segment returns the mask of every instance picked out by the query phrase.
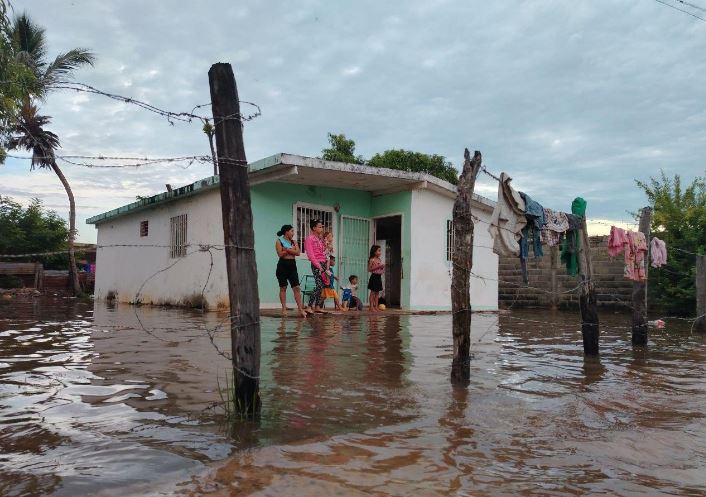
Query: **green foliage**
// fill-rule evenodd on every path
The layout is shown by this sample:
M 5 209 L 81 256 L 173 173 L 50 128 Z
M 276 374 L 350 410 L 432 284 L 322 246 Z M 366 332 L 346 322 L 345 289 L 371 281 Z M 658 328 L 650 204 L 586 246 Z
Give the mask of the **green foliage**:
M 19 112 L 21 106 L 27 95 L 36 92 L 38 87 L 36 75 L 21 59 L 17 57 L 12 43 L 11 22 L 7 16 L 9 3 L 5 0 L 0 0 L 0 164 L 4 161 L 6 154 L 5 149 L 9 127 Z
M 436 154 L 431 155 L 404 150 L 388 150 L 380 154 L 376 154 L 368 161 L 367 166 L 386 168 L 411 172 L 424 173 L 429 174 L 453 184 L 457 184 L 458 180 L 458 173 L 451 163 L 447 161 L 444 157 Z
M 4 234 L 0 238 L 0 254 L 17 254 L 56 251 L 65 249 L 68 236 L 68 229 L 66 221 L 58 216 L 56 212 L 46 210 L 39 199 L 34 198 L 28 207 L 24 208 L 9 197 L 0 196 L 0 233 Z M 47 257 L 31 257 L 24 259 L 17 259 L 17 262 L 43 262 L 47 268 L 64 268 L 68 267 L 66 255 Z
M 691 315 L 695 312 L 695 257 L 693 253 L 706 253 L 706 177 L 698 177 L 690 184 L 684 187 L 678 174 L 669 179 L 662 171 L 658 178 L 651 177 L 648 182 L 635 181 L 645 193 L 654 209 L 651 230 L 653 234 L 666 242 L 668 253 L 668 263 L 665 269 L 650 269 L 648 290 L 652 299 L 664 308 L 665 312 L 672 314 Z
M 337 134 L 328 133 L 328 137 L 330 148 L 323 149 L 321 158 L 325 160 L 343 162 L 355 164 L 363 164 L 364 160 L 362 156 L 355 156 L 355 142 L 351 139 L 347 139 L 344 134 Z

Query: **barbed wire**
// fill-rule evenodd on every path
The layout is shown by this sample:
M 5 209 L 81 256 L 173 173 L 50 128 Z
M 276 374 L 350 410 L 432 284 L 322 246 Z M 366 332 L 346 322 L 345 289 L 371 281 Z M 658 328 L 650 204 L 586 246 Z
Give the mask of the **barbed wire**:
M 51 86 L 51 88 L 100 95 L 110 99 L 133 105 L 163 117 L 168 121 L 170 125 L 174 125 L 175 121 L 190 123 L 197 120 L 204 124 L 211 121 L 214 117 L 200 115 L 193 113 L 198 109 L 210 105 L 212 103 L 196 105 L 191 112 L 183 112 L 169 111 L 135 98 L 108 92 L 84 83 L 67 81 L 59 81 Z M 252 114 L 246 115 L 239 113 L 221 116 L 216 120 L 214 120 L 214 125 L 229 120 L 236 120 L 242 123 L 253 120 L 261 115 L 261 108 L 257 104 L 247 101 L 238 101 L 241 103 L 254 106 L 256 110 Z

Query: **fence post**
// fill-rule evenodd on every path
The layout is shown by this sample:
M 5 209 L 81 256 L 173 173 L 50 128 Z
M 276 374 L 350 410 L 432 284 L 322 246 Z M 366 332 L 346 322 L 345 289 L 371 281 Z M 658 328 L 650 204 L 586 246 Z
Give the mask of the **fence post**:
M 247 163 L 243 141 L 239 102 L 236 83 L 231 64 L 218 63 L 211 66 L 209 73 L 209 81 L 220 177 L 220 185 L 226 264 L 229 293 L 231 341 L 234 388 L 233 396 L 236 412 L 247 417 L 256 416 L 260 407 L 259 384 L 260 350 L 259 298 L 254 243 L 253 221 Z
M 633 312 L 632 317 L 632 345 L 646 345 L 648 341 L 647 308 L 647 280 L 633 282 L 632 299 Z M 641 209 L 639 221 L 639 231 L 643 233 L 648 247 L 650 243 L 650 231 L 652 212 L 651 207 L 645 207 Z M 645 273 L 647 274 L 649 266 L 648 262 L 649 256 L 649 251 L 644 259 Z
M 698 255 L 696 258 L 696 298 L 697 318 L 693 326 L 693 331 L 700 333 L 706 333 L 706 255 Z
M 551 288 L 551 306 L 552 310 L 557 310 L 559 304 L 558 283 L 558 277 L 557 272 L 560 260 L 559 250 L 559 246 L 554 246 L 550 248 L 550 266 Z
M 471 160 L 469 150 L 465 148 L 464 157 L 464 166 L 458 184 L 457 195 L 453 208 L 453 224 L 454 242 L 452 258 L 453 265 L 451 286 L 452 316 L 453 354 L 451 377 L 452 383 L 466 384 L 470 378 L 470 336 L 472 319 L 470 297 L 470 282 L 472 267 L 474 228 L 472 213 L 472 200 L 476 178 L 482 164 L 482 157 L 480 152 L 476 150 Z
M 581 326 L 584 350 L 584 354 L 588 356 L 594 356 L 599 354 L 599 321 L 597 307 L 597 302 L 593 277 L 592 261 L 590 255 L 590 241 L 587 232 L 586 220 L 584 216 L 579 234 L 580 238 L 578 254 L 579 270 L 579 278 L 581 283 L 579 301 L 580 313 L 582 322 Z

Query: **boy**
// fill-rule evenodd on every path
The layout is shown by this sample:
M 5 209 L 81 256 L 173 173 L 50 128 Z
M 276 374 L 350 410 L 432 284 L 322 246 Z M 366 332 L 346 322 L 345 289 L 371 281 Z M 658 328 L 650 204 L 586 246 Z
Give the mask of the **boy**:
M 346 310 L 350 308 L 354 308 L 360 311 L 363 309 L 363 305 L 361 301 L 357 296 L 358 280 L 358 276 L 352 274 L 349 278 L 349 284 L 343 287 L 342 300 L 343 308 Z

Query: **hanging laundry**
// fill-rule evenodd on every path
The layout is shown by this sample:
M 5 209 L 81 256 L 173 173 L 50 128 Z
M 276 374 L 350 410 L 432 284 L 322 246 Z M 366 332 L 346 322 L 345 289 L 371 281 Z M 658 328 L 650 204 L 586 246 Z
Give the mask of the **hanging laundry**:
M 565 239 L 561 246 L 561 261 L 566 265 L 567 273 L 571 276 L 576 276 L 578 273 L 578 251 L 580 242 L 579 237 L 579 231 L 583 224 L 587 203 L 583 198 L 577 196 L 572 203 L 572 215 L 567 214 L 567 218 L 569 225 L 569 231 L 567 231 Z
M 492 214 L 488 230 L 493 240 L 493 252 L 502 256 L 514 255 L 519 257 L 520 251 L 519 242 L 522 230 L 527 224 L 525 201 L 510 185 L 511 178 L 505 173 L 501 173 L 498 191 L 498 199 Z
M 535 257 L 543 257 L 543 251 L 541 241 L 541 230 L 545 223 L 544 209 L 539 203 L 535 201 L 528 195 L 523 192 L 519 192 L 525 203 L 526 209 L 526 216 L 528 223 L 522 231 L 522 237 L 520 240 L 520 257 L 528 258 L 529 253 L 529 240 L 532 239 L 533 251 Z
M 664 241 L 656 237 L 652 238 L 650 246 L 651 262 L 652 267 L 658 268 L 667 263 L 667 252 L 666 245 Z
M 624 277 L 633 281 L 644 281 L 646 278 L 645 257 L 647 252 L 647 245 L 644 233 L 626 230 L 613 226 L 612 225 L 608 241 L 608 253 L 612 258 L 624 251 Z M 666 263 L 666 247 L 664 257 Z
M 567 216 L 564 212 L 554 211 L 552 209 L 544 208 L 544 214 L 545 224 L 542 230 L 542 237 L 549 247 L 557 246 L 561 243 L 563 236 L 562 236 L 569 228 Z
M 608 241 L 608 253 L 611 257 L 615 257 L 624 250 L 627 246 L 629 242 L 626 231 L 620 228 L 611 225 L 611 229 Z
M 625 252 L 625 265 L 624 276 L 628 279 L 635 281 L 646 281 L 645 256 L 648 250 L 644 233 L 631 231 L 627 231 L 628 243 Z

